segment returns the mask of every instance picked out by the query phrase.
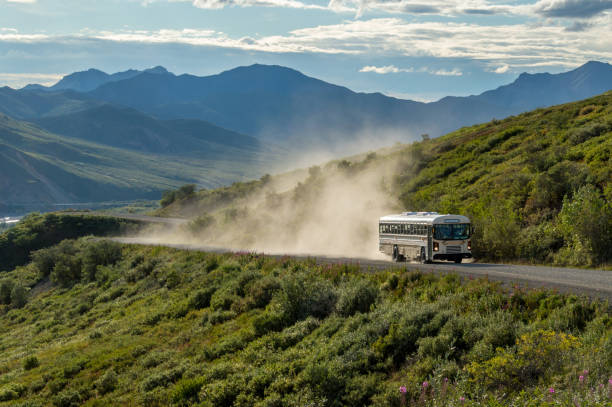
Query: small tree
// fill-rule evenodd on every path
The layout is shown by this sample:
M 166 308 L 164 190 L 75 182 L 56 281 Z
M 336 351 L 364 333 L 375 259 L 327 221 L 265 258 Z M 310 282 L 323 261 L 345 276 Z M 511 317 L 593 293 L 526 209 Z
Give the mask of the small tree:
M 13 288 L 11 294 L 11 305 L 15 308 L 20 308 L 24 307 L 27 302 L 27 292 L 25 288 L 20 284 L 16 284 Z
M 14 284 L 12 280 L 7 279 L 1 282 L 0 283 L 0 304 L 2 304 L 7 305 L 11 303 L 11 294 Z
M 598 190 L 590 185 L 585 185 L 578 190 L 572 199 L 565 198 L 559 217 L 560 228 L 568 245 L 568 253 L 583 254 L 574 260 L 568 259 L 572 264 L 581 261 L 590 261 L 594 263 L 601 263 L 612 259 L 612 205 L 603 198 Z

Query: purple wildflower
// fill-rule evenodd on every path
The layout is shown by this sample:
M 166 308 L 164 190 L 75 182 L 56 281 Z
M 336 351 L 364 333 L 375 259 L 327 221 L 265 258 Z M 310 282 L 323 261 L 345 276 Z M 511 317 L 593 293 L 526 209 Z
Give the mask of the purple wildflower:
M 423 388 L 427 388 L 429 385 L 430 384 L 426 381 L 424 381 L 422 385 Z
M 584 377 L 585 376 L 581 375 L 579 377 L 579 382 L 582 383 L 584 382 Z
M 407 388 L 404 386 L 399 386 L 401 387 L 399 389 L 400 393 L 404 394 L 407 393 Z
M 548 391 L 550 394 L 554 394 L 555 393 L 555 389 L 551 387 L 551 388 L 548 389 Z

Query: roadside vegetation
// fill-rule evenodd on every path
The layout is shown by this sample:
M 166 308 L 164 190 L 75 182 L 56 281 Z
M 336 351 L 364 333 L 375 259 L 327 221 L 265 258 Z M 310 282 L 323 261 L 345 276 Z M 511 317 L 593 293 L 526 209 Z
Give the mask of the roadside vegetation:
M 155 247 L 133 246 L 84 238 L 35 251 L 32 262 L 0 276 L 0 405 L 23 406 L 131 405 L 270 406 L 399 406 L 404 405 L 451 406 L 550 405 L 603 406 L 612 403 L 612 316 L 607 305 L 578 297 L 542 291 L 506 290 L 486 280 L 462 280 L 456 275 L 438 276 L 394 269 L 376 273 L 363 273 L 353 264 L 324 265 L 287 258 L 273 258 L 255 254 L 212 254 Z M 21 287 L 23 303 L 13 301 L 14 287 Z
M 380 177 L 380 185 L 397 211 L 409 210 L 467 214 L 477 228 L 473 243 L 474 256 L 483 261 L 506 261 L 588 267 L 610 266 L 612 258 L 612 91 L 600 96 L 581 101 L 539 110 L 458 130 L 440 138 L 423 140 L 409 145 L 396 145 L 394 149 L 329 163 L 324 166 L 311 168 L 309 174 L 290 191 L 279 194 L 267 189 L 270 178 L 213 190 L 203 190 L 169 203 L 159 213 L 164 216 L 192 216 L 201 218 L 195 226 L 211 233 L 217 233 L 213 226 L 220 225 L 225 229 L 232 219 L 248 224 L 249 212 L 257 218 L 262 211 L 252 209 L 252 203 L 258 196 L 261 201 L 258 205 L 272 213 L 285 202 L 298 212 L 310 201 L 301 197 L 315 197 L 327 180 L 346 173 L 346 183 L 359 184 L 360 180 L 387 162 L 397 163 L 393 177 Z M 370 187 L 367 193 L 359 195 L 360 199 L 369 199 Z
M 59 213 L 51 213 L 47 214 L 31 213 L 22 219 L 17 224 L 0 235 L 0 273 L 28 263 L 32 252 L 39 249 L 55 245 L 63 240 L 91 235 L 104 236 L 112 234 L 118 234 L 136 229 L 137 222 L 101 216 L 83 215 L 76 216 Z

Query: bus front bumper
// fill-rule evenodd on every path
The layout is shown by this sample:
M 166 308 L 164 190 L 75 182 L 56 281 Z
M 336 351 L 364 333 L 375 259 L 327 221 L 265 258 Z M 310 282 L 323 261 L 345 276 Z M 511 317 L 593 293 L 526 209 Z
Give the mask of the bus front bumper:
M 434 260 L 447 260 L 451 261 L 454 260 L 459 257 L 464 259 L 471 258 L 473 257 L 471 253 L 464 253 L 448 254 L 444 254 L 436 253 L 432 256 Z

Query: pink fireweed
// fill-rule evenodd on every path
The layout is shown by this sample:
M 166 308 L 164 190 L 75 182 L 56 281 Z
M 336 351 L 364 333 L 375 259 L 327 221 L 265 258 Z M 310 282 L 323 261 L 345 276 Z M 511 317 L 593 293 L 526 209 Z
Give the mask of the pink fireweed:
M 584 382 L 584 377 L 585 376 L 581 375 L 579 377 L 579 382 L 582 383 Z
M 404 394 L 407 393 L 407 388 L 404 386 L 399 386 L 401 387 L 399 389 L 400 393 Z
M 555 389 L 551 387 L 551 388 L 548 389 L 548 391 L 550 394 L 554 394 L 555 393 Z

